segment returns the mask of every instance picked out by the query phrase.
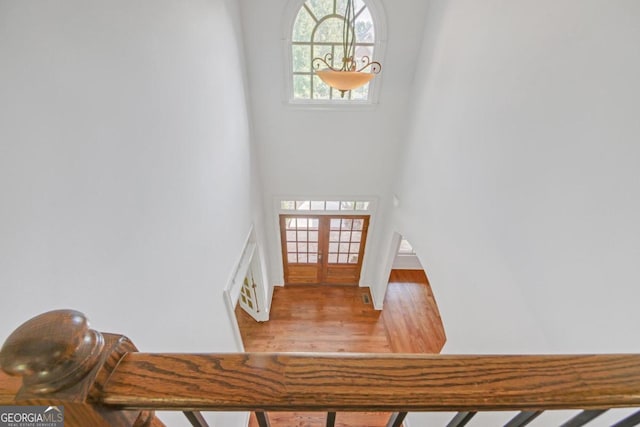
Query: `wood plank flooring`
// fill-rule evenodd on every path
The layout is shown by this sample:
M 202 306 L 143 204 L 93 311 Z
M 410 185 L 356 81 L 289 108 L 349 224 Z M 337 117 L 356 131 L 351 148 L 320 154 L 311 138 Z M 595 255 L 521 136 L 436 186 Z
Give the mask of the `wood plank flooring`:
M 344 286 L 306 285 L 275 287 L 269 322 L 259 323 L 255 321 L 239 307 L 235 311 L 246 351 L 253 352 L 362 352 L 385 353 L 439 353 L 446 339 L 443 327 L 435 300 L 425 273 L 420 270 L 392 270 L 382 312 L 374 309 L 367 288 Z M 306 427 L 325 426 L 326 413 L 270 413 L 271 425 L 275 427 Z M 338 413 L 336 421 L 337 426 L 377 427 L 386 425 L 389 413 Z M 249 426 L 258 426 L 253 414 Z

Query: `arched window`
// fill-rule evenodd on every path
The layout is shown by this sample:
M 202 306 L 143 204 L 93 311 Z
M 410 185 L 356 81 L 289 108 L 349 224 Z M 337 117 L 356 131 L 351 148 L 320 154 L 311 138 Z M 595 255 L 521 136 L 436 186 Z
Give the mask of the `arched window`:
M 290 37 L 291 77 L 290 83 L 291 91 L 290 99 L 294 101 L 311 102 L 317 101 L 323 103 L 328 101 L 366 103 L 371 101 L 373 81 L 361 87 L 347 92 L 343 98 L 339 91 L 328 86 L 315 75 L 312 62 L 313 58 L 324 58 L 329 53 L 335 67 L 340 68 L 343 56 L 342 48 L 344 17 L 346 6 L 346 0 L 306 0 L 297 11 Z M 379 43 L 372 11 L 363 0 L 355 0 L 354 7 L 356 41 L 355 46 L 355 57 L 363 57 L 376 58 L 376 53 Z

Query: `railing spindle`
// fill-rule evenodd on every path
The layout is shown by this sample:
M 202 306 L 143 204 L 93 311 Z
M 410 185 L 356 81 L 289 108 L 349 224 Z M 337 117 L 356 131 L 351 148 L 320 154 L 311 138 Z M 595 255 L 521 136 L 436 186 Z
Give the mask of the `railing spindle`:
M 207 422 L 199 411 L 183 411 L 184 414 L 193 427 L 209 427 L 208 423 Z
M 476 414 L 478 412 L 459 412 L 447 425 L 447 427 L 462 427 L 466 425 Z
M 543 411 L 522 411 L 507 423 L 504 427 L 520 427 L 525 426 L 539 416 Z
M 635 413 L 622 420 L 611 427 L 632 427 L 637 425 L 640 424 L 640 411 L 639 411 Z
M 327 415 L 326 423 L 326 427 L 333 427 L 335 426 L 336 416 L 336 412 L 328 412 Z
M 607 411 L 605 410 L 585 410 L 575 416 L 560 426 L 563 427 L 580 427 L 586 424 L 597 417 Z
M 269 418 L 267 413 L 265 412 L 259 411 L 261 412 L 255 412 L 256 418 L 258 422 L 259 427 L 270 427 L 270 423 Z
M 401 427 L 404 420 L 407 415 L 407 412 L 396 412 L 391 415 L 386 427 Z

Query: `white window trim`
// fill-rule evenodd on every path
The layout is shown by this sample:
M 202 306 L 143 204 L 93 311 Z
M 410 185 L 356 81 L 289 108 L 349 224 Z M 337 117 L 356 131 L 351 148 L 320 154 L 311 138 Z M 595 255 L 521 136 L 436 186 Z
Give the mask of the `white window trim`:
M 373 109 L 377 106 L 380 92 L 383 81 L 384 65 L 384 58 L 386 50 L 387 36 L 386 14 L 380 0 L 364 0 L 371 15 L 375 30 L 375 60 L 381 63 L 383 68 L 380 74 L 371 80 L 369 91 L 369 99 L 365 101 L 313 100 L 293 99 L 292 60 L 291 43 L 292 31 L 297 15 L 305 0 L 289 0 L 285 8 L 282 39 L 284 52 L 284 83 L 285 91 L 283 95 L 283 103 L 293 109 L 348 110 L 356 109 L 360 110 Z

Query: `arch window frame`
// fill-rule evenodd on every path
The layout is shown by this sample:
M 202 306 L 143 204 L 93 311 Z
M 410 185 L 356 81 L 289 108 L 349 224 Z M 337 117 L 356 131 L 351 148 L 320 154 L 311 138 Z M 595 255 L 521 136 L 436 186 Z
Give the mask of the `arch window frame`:
M 311 77 L 310 92 L 313 93 L 313 83 L 314 79 L 311 61 L 314 55 L 314 46 L 322 45 L 331 46 L 333 52 L 337 53 L 338 57 L 342 56 L 341 48 L 334 42 L 315 42 L 315 36 L 319 26 L 330 19 L 337 19 L 344 20 L 343 12 L 336 10 L 337 0 L 323 0 L 333 4 L 332 13 L 326 14 L 319 19 L 307 5 L 307 0 L 290 0 L 287 7 L 284 35 L 285 63 L 286 89 L 285 102 L 294 106 L 326 108 L 346 107 L 348 108 L 373 106 L 377 104 L 381 85 L 381 74 L 376 76 L 369 84 L 368 99 L 351 99 L 351 91 L 342 99 L 338 91 L 330 88 L 333 94 L 329 99 L 305 98 L 294 98 L 294 75 L 303 75 Z M 357 42 L 356 46 L 373 47 L 373 59 L 382 63 L 386 44 L 386 27 L 382 5 L 376 0 L 358 0 L 364 5 L 355 13 L 360 14 L 366 9 L 370 15 L 374 31 L 374 42 Z M 293 41 L 293 33 L 299 12 L 305 8 L 315 22 L 309 41 Z M 294 71 L 294 46 L 309 46 L 310 55 L 309 62 L 309 71 Z

